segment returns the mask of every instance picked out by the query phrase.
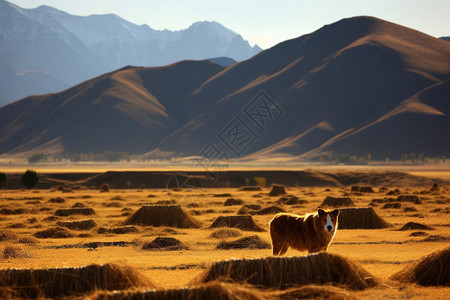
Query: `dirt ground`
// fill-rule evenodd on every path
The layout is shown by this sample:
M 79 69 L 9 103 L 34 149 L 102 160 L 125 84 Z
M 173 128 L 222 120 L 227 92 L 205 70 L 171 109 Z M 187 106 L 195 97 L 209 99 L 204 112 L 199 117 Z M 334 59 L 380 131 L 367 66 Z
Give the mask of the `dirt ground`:
M 229 198 L 241 199 L 244 204 L 258 205 L 262 208 L 276 205 L 286 211 L 301 214 L 314 212 L 327 196 L 348 197 L 359 207 L 368 207 L 373 199 L 395 198 L 399 195 L 387 195 L 393 188 L 379 192 L 381 187 L 373 186 L 375 193 L 352 193 L 349 186 L 335 187 L 287 187 L 287 193 L 305 201 L 301 204 L 288 205 L 278 203 L 281 196 L 269 197 L 269 186 L 259 191 L 243 191 L 236 188 L 201 188 L 141 189 L 111 189 L 108 193 L 97 190 L 59 190 L 55 188 L 46 190 L 0 190 L 0 268 L 45 268 L 69 266 L 81 266 L 94 263 L 123 263 L 137 268 L 156 284 L 164 288 L 184 287 L 213 262 L 234 258 L 255 258 L 271 256 L 271 249 L 245 249 L 225 250 L 215 249 L 221 241 L 256 235 L 269 244 L 268 223 L 275 213 L 252 216 L 255 222 L 266 231 L 260 232 L 234 230 L 238 237 L 215 238 L 210 235 L 219 229 L 209 227 L 218 216 L 235 216 L 242 205 L 224 206 L 224 202 Z M 387 278 L 408 264 L 432 252 L 450 246 L 450 186 L 440 186 L 440 192 L 429 192 L 431 186 L 412 187 L 398 185 L 399 194 L 418 195 L 421 205 L 403 201 L 397 208 L 383 208 L 383 202 L 373 206 L 377 214 L 393 226 L 386 229 L 349 230 L 339 229 L 328 252 L 340 254 L 355 261 L 384 282 L 381 287 L 360 292 L 351 292 L 355 297 L 373 299 L 428 299 L 448 299 L 450 287 L 436 287 L 430 288 L 392 282 Z M 184 210 L 201 223 L 200 228 L 186 229 L 163 227 L 150 227 L 137 226 L 137 232 L 121 234 L 109 233 L 100 233 L 99 228 L 110 228 L 123 226 L 125 220 L 142 206 L 159 203 L 169 200 L 180 205 Z M 68 222 L 78 220 L 94 220 L 96 227 L 86 230 L 66 229 L 74 236 L 63 238 L 40 238 L 35 236 L 36 232 L 58 226 L 57 222 Z M 189 249 L 170 251 L 154 251 L 142 250 L 142 245 L 159 236 L 174 237 L 182 242 Z M 55 216 L 57 210 L 81 204 L 96 211 L 94 215 Z M 431 226 L 433 230 L 398 230 L 409 221 Z M 450 178 L 449 172 L 424 171 L 419 175 Z M 285 256 L 296 256 L 307 254 L 289 249 Z M 9 254 L 3 250 L 11 246 L 16 247 L 15 253 Z M 101 242 L 91 247 L 83 244 Z M 113 244 L 109 242 L 125 242 Z

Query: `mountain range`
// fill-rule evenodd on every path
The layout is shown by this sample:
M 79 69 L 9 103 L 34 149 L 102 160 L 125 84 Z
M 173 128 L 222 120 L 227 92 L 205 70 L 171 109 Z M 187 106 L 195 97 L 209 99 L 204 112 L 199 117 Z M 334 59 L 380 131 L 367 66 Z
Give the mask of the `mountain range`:
M 155 30 L 146 25 L 137 25 L 123 19 L 116 15 L 93 15 L 85 17 L 75 16 L 48 6 L 41 6 L 34 9 L 23 9 L 4 0 L 0 0 L 0 106 L 30 95 L 60 91 L 81 82 L 128 65 L 141 66 L 160 66 L 186 59 L 205 59 L 219 57 L 226 57 L 239 61 L 250 58 L 261 51 L 258 45 L 252 46 L 238 34 L 215 22 L 198 22 L 183 31 Z
M 26 156 L 35 153 L 126 151 L 151 157 L 167 158 L 195 156 L 210 159 L 270 159 L 284 161 L 315 158 L 333 153 L 345 153 L 362 156 L 369 154 L 375 159 L 399 159 L 402 153 L 422 153 L 427 156 L 450 155 L 450 43 L 406 27 L 376 18 L 363 16 L 345 19 L 323 27 L 314 32 L 279 44 L 247 60 L 225 67 L 210 61 L 184 61 L 157 68 L 128 67 L 99 76 L 59 93 L 28 97 L 0 109 L 0 153 Z

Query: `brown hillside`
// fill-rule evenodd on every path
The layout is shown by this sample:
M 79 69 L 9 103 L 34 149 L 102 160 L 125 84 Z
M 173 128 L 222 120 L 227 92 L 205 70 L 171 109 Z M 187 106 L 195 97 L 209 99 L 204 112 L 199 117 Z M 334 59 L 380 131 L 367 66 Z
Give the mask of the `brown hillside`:
M 199 114 L 198 108 L 184 101 L 189 94 L 208 78 L 223 69 L 219 65 L 204 61 L 185 61 L 175 64 L 158 68 L 125 68 L 82 83 L 61 93 L 30 97 L 6 106 L 0 109 L 0 152 L 26 152 L 32 149 L 47 153 L 66 151 L 83 152 L 126 151 L 132 153 L 142 153 L 156 146 L 160 140 L 183 124 L 187 116 Z
M 247 157 L 262 159 L 280 157 L 289 159 L 317 157 L 327 151 L 346 152 L 353 154 L 371 154 L 374 159 L 389 157 L 397 160 L 402 152 L 422 152 L 426 155 L 440 154 L 448 156 L 449 102 L 448 80 L 450 76 L 450 43 L 399 25 L 371 17 L 353 17 L 325 26 L 310 34 L 281 43 L 248 60 L 233 65 L 225 69 L 214 63 L 186 61 L 160 68 L 126 68 L 99 77 L 57 94 L 30 97 L 0 109 L 0 153 L 21 153 L 25 156 L 34 152 L 54 153 L 64 151 L 86 152 L 125 151 L 132 153 L 146 153 L 150 156 L 176 156 L 197 155 L 212 141 L 225 152 L 228 158 Z M 231 122 L 237 118 L 250 136 L 249 143 L 239 148 L 226 141 L 226 129 L 234 128 Z M 255 114 L 257 105 L 261 113 L 261 98 L 254 98 L 263 92 L 278 105 L 268 102 L 272 110 L 263 119 Z
M 405 100 L 422 90 L 450 77 L 450 44 L 412 29 L 371 17 L 354 17 L 326 26 L 311 34 L 279 44 L 247 61 L 232 66 L 215 75 L 197 90 L 194 100 L 215 99 L 216 103 L 207 113 L 200 116 L 163 141 L 158 149 L 169 152 L 176 151 L 181 154 L 197 154 L 208 141 L 216 139 L 222 130 L 239 115 L 258 137 L 240 156 L 248 155 L 253 158 L 288 157 L 312 152 L 313 156 L 318 154 L 315 149 L 326 146 L 346 132 L 370 123 L 394 109 Z M 245 108 L 261 91 L 265 91 L 281 108 L 283 112 L 274 111 L 272 119 L 265 119 L 264 128 L 260 128 L 245 115 Z M 373 153 L 378 149 L 390 155 L 397 155 L 395 144 L 383 144 L 382 150 L 378 146 L 368 153 Z M 362 142 L 352 146 L 352 152 L 364 151 Z M 413 148 L 415 141 L 411 139 L 403 142 L 404 147 Z M 416 128 L 403 127 L 405 136 Z M 436 127 L 436 135 L 443 137 L 445 132 Z M 446 152 L 449 148 L 436 146 L 436 151 Z M 238 156 L 225 146 L 230 156 Z

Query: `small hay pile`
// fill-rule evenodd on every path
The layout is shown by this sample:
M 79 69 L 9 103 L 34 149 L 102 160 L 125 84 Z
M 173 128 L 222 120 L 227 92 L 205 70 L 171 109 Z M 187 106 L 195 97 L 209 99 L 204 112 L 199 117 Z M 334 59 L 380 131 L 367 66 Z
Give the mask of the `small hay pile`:
M 279 196 L 287 193 L 286 192 L 284 185 L 279 185 L 275 184 L 271 186 L 273 187 L 272 188 L 269 194 L 269 196 Z
M 132 215 L 125 221 L 125 225 L 131 225 L 152 226 L 159 227 L 164 226 L 180 228 L 196 228 L 200 227 L 200 223 L 189 215 L 178 205 L 148 205 L 142 207 Z
M 309 201 L 305 200 L 300 200 L 298 197 L 290 195 L 285 195 L 287 196 L 282 196 L 277 202 L 277 203 L 286 205 L 290 205 L 305 204 Z
M 251 212 L 249 213 L 253 214 L 258 215 L 263 215 L 274 214 L 286 212 L 284 209 L 277 206 L 271 206 L 264 208 L 257 211 Z
M 355 207 L 355 205 L 351 199 L 352 198 L 346 197 L 335 197 L 327 196 L 324 200 L 319 206 L 320 207 L 334 207 L 332 208 L 341 207 Z
M 150 250 L 169 251 L 173 251 L 187 249 L 189 248 L 184 245 L 177 239 L 170 237 L 157 237 L 151 242 L 144 244 L 142 247 L 143 250 Z
M 234 237 L 240 237 L 242 234 L 240 230 L 232 228 L 225 228 L 221 229 L 218 229 L 212 232 L 210 236 L 212 238 L 220 239 L 224 239 Z
M 415 283 L 424 286 L 450 286 L 450 247 L 434 252 L 408 265 L 400 271 L 389 278 L 391 280 L 407 283 Z
M 219 194 L 214 194 L 213 197 L 231 197 L 233 196 L 229 193 L 223 193 Z
M 34 237 L 43 239 L 52 238 L 66 238 L 73 237 L 73 234 L 64 228 L 60 227 L 53 227 L 34 233 Z
M 63 198 L 59 197 L 55 197 L 50 199 L 47 201 L 50 203 L 64 203 L 67 201 Z
M 244 203 L 243 200 L 234 198 L 229 198 L 224 202 L 224 206 L 228 206 L 241 205 Z
M 223 241 L 215 248 L 218 249 L 228 250 L 231 249 L 270 249 L 271 245 L 260 238 L 256 235 L 254 235 L 232 241 L 226 242 L 227 241 Z
M 129 226 L 125 226 L 109 228 L 100 227 L 97 231 L 97 233 L 102 234 L 122 234 L 133 233 L 138 232 L 138 228 L 132 225 L 127 225 Z
M 239 191 L 262 191 L 261 187 L 257 186 L 244 186 L 240 188 L 239 187 Z
M 114 264 L 107 264 L 103 265 L 92 265 L 75 268 L 30 269 L 6 269 L 0 270 L 0 298 L 35 298 L 42 297 L 55 298 L 75 294 L 91 292 L 98 289 L 107 290 L 121 290 L 139 287 L 156 288 L 149 280 L 136 270 L 127 266 L 121 266 Z
M 243 215 L 245 216 L 221 216 L 216 219 L 209 228 L 215 228 L 224 227 L 237 228 L 246 231 L 256 231 L 261 232 L 265 230 L 263 229 L 256 224 L 251 216 Z
M 256 211 L 261 209 L 261 205 L 255 204 L 250 204 L 248 205 L 244 205 L 238 210 L 237 214 L 240 215 L 252 214 L 252 212 Z
M 89 230 L 97 226 L 97 224 L 92 219 L 89 219 L 85 220 L 72 221 L 64 222 L 57 222 L 57 225 L 63 227 L 68 228 L 74 230 L 81 230 L 79 231 Z
M 414 195 L 401 195 L 397 197 L 396 202 L 410 202 L 416 204 L 422 204 L 422 202 L 419 198 L 418 196 Z
M 312 284 L 325 285 L 323 284 L 342 285 L 353 290 L 361 290 L 378 285 L 378 280 L 359 265 L 342 256 L 325 252 L 297 257 L 271 257 L 255 259 L 239 259 L 223 261 L 214 263 L 202 274 L 194 280 L 201 282 L 207 282 L 215 280 L 238 282 L 243 282 L 261 287 L 277 289 L 285 289 L 297 286 Z
M 95 211 L 91 208 L 72 208 L 68 209 L 59 209 L 55 211 L 55 215 L 57 216 L 61 216 L 66 217 L 64 216 L 79 215 L 95 215 Z
M 339 217 L 338 222 L 338 229 L 379 229 L 391 227 L 392 226 L 378 215 L 376 213 L 372 207 L 366 208 L 341 208 Z
M 387 203 L 382 206 L 382 209 L 400 209 L 402 206 L 403 205 L 399 202 L 390 202 L 392 203 Z
M 435 229 L 431 227 L 426 225 L 414 222 L 409 222 L 404 225 L 404 226 L 399 229 L 400 231 L 413 230 L 433 230 Z

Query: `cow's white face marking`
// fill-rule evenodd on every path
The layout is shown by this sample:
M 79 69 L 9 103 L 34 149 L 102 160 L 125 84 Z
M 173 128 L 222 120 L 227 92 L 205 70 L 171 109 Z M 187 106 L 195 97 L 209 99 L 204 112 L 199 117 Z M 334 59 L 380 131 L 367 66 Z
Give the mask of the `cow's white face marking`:
M 326 231 L 330 232 L 333 231 L 334 227 L 334 225 L 331 220 L 330 214 L 328 214 L 327 217 L 327 221 L 324 227 L 325 227 L 325 231 Z

